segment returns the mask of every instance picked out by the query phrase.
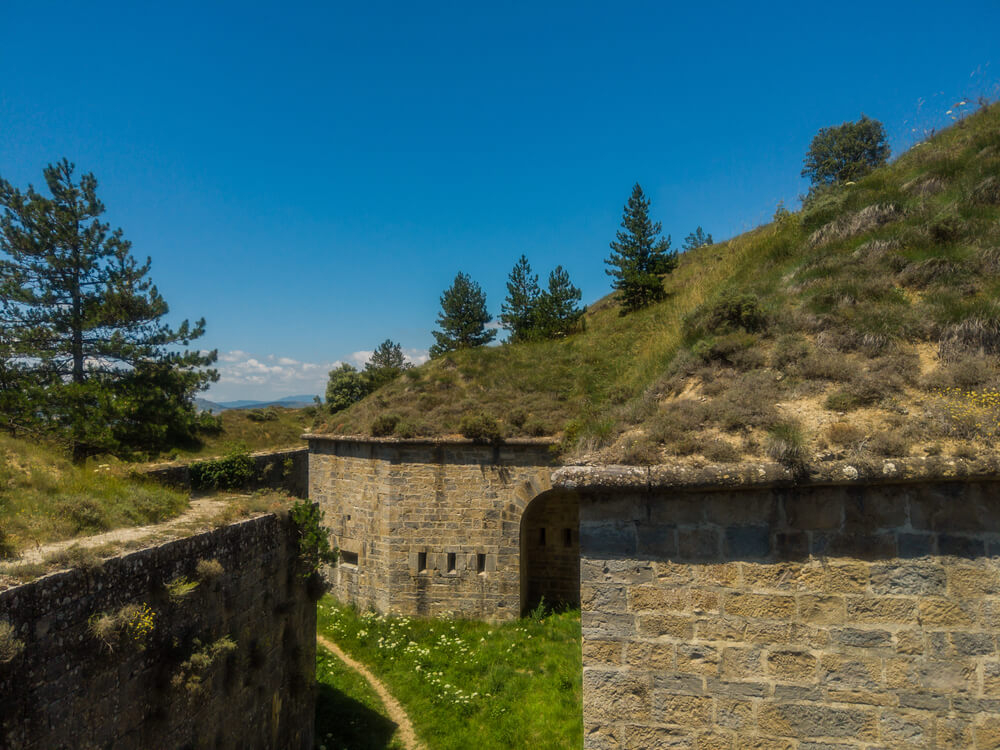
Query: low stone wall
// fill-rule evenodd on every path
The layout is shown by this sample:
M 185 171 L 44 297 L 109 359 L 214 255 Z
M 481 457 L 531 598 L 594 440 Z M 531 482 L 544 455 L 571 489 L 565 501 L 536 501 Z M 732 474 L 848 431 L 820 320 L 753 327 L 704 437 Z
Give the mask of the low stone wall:
M 808 479 L 772 465 L 698 474 L 681 471 L 562 469 L 554 478 L 555 485 L 580 492 L 585 747 L 597 750 L 652 747 L 808 750 L 911 748 L 1000 748 L 1000 488 L 995 470 L 974 476 L 962 465 L 907 466 L 889 462 L 866 479 L 855 466 L 832 467 L 826 477 Z
M 99 569 L 64 571 L 0 593 L 0 622 L 14 626 L 6 645 L 17 655 L 0 665 L 0 747 L 37 750 L 103 748 L 313 748 L 316 610 L 296 565 L 294 537 L 288 523 L 268 515 L 106 561 Z M 121 627 L 94 627 L 101 614 L 122 618 Z M 126 605 L 137 605 L 125 618 L 119 616 Z M 185 588 L 182 577 L 198 585 Z
M 310 435 L 310 496 L 324 511 L 332 542 L 341 549 L 341 562 L 331 573 L 331 583 L 336 597 L 384 613 L 504 620 L 519 617 L 522 608 L 521 565 L 521 516 L 530 500 L 549 489 L 552 469 L 551 441 L 525 439 L 490 446 L 462 439 L 407 440 Z
M 308 499 L 309 477 L 309 460 L 307 447 L 251 453 L 255 466 L 255 478 L 246 489 L 281 489 L 296 497 Z M 160 464 L 144 468 L 139 473 L 162 483 L 187 489 L 191 487 L 190 467 L 202 461 L 193 461 L 185 463 Z

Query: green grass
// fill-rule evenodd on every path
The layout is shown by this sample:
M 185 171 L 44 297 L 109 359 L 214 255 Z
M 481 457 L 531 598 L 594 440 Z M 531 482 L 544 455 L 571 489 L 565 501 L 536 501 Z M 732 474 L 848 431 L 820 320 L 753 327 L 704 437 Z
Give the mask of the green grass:
M 853 184 L 838 186 L 816 196 L 803 210 L 729 240 L 682 254 L 677 270 L 663 278 L 667 300 L 625 317 L 612 294 L 589 307 L 580 331 L 561 340 L 504 345 L 452 353 L 414 369 L 347 410 L 326 416 L 322 429 L 341 434 L 369 434 L 377 419 L 391 414 L 409 435 L 456 434 L 470 414 L 496 418 L 503 436 L 563 435 L 563 455 L 603 449 L 602 459 L 653 462 L 680 455 L 707 458 L 724 443 L 735 457 L 765 457 L 768 433 L 795 413 L 777 405 L 829 402 L 831 412 L 863 407 L 872 435 L 890 428 L 892 414 L 910 413 L 908 446 L 940 445 L 964 452 L 957 434 L 928 407 L 937 382 L 968 380 L 959 365 L 983 374 L 979 386 L 1000 391 L 1000 105 L 994 103 Z M 822 421 L 802 425 L 803 456 L 823 449 Z M 679 408 L 690 413 L 683 432 L 656 430 L 666 414 Z M 923 361 L 915 376 L 894 374 L 901 356 Z M 754 313 L 750 322 L 733 313 L 733 300 Z M 677 405 L 687 398 L 698 408 Z
M 497 625 L 466 621 L 425 620 L 361 614 L 327 596 L 318 603 L 319 631 L 368 667 L 382 680 L 408 713 L 416 731 L 429 750 L 533 748 L 540 750 L 580 747 L 582 743 L 582 690 L 579 611 L 568 612 Z M 338 682 L 330 687 L 347 695 L 349 690 Z
M 403 745 L 394 735 L 396 726 L 388 716 L 384 706 L 378 696 L 363 677 L 327 651 L 318 646 L 316 671 L 317 687 L 316 728 L 316 746 L 322 750 L 403 750 Z
M 161 459 L 175 459 L 182 460 L 226 455 L 233 446 L 241 445 L 252 451 L 293 447 L 305 445 L 300 435 L 313 429 L 316 413 L 315 406 L 298 409 L 290 409 L 279 407 L 270 407 L 265 410 L 227 410 L 221 414 L 222 430 L 216 434 L 201 435 L 201 445 L 181 448 L 162 454 Z M 263 412 L 275 417 L 263 421 L 253 420 L 253 412 Z
M 90 463 L 78 466 L 56 449 L 0 434 L 0 558 L 11 555 L 28 546 L 100 532 L 120 527 L 155 523 L 176 516 L 189 506 L 187 494 L 154 483 L 129 477 L 120 465 Z

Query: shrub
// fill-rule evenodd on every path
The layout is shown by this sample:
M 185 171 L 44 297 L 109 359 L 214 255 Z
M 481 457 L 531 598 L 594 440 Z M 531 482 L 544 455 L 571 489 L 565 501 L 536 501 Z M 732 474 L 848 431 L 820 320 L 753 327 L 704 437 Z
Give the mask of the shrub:
M 741 457 L 741 451 L 723 439 L 714 439 L 706 442 L 703 446 L 701 452 L 704 457 L 709 460 L 721 463 L 735 463 L 740 461 Z
M 682 325 L 685 337 L 690 341 L 707 334 L 717 334 L 740 330 L 750 333 L 761 331 L 766 327 L 766 317 L 760 307 L 759 300 L 754 294 L 738 293 L 731 289 L 725 292 L 715 301 L 701 305 L 685 318 Z
M 253 459 L 245 446 L 234 446 L 225 457 L 195 463 L 190 466 L 190 481 L 193 489 L 205 490 L 234 489 L 246 486 L 255 478 L 255 467 Z
M 25 646 L 24 642 L 16 637 L 13 626 L 8 622 L 4 621 L 0 621 L 0 663 L 6 663 L 11 661 L 15 658 L 23 651 Z
M 268 407 L 263 409 L 252 409 L 246 413 L 246 418 L 251 421 L 257 422 L 274 421 L 279 420 L 279 415 L 277 411 L 274 407 Z
M 373 421 L 370 428 L 371 435 L 375 437 L 384 437 L 393 435 L 400 421 L 400 417 L 395 414 L 383 414 L 376 417 Z
M 166 590 L 171 601 L 177 603 L 183 600 L 199 586 L 199 581 L 193 581 L 184 576 L 180 576 L 170 581 L 166 586 Z
M 171 684 L 174 688 L 186 690 L 190 697 L 194 698 L 202 693 L 204 680 L 213 664 L 237 648 L 236 642 L 228 636 L 223 636 L 212 643 L 202 646 L 198 639 L 194 640 L 195 649 L 181 665 L 171 679 Z
M 906 456 L 909 452 L 909 443 L 904 436 L 897 431 L 886 431 L 876 433 L 868 444 L 868 448 L 876 455 L 884 457 L 897 458 Z
M 743 370 L 751 370 L 761 367 L 764 363 L 764 358 L 759 350 L 757 337 L 752 334 L 743 332 L 734 332 L 716 337 L 711 337 L 698 341 L 692 349 L 692 353 L 699 357 L 705 362 L 719 362 Z
M 210 581 L 220 577 L 226 572 L 223 566 L 217 559 L 199 559 L 196 565 L 196 574 L 199 579 L 203 581 Z
M 417 426 L 411 421 L 401 419 L 396 425 L 394 429 L 394 435 L 400 438 L 409 439 L 417 436 L 419 433 Z
M 104 613 L 92 616 L 88 624 L 88 628 L 92 636 L 103 643 L 110 651 L 123 642 L 129 642 L 140 650 L 144 650 L 147 642 L 155 629 L 156 613 L 145 603 L 133 603 L 124 606 L 112 613 Z
M 459 428 L 460 434 L 469 439 L 482 442 L 495 442 L 500 440 L 502 436 L 499 423 L 495 418 L 484 413 L 468 414 L 463 416 Z
M 338 552 L 329 544 L 329 535 L 322 525 L 323 513 L 317 505 L 307 500 L 295 502 L 290 511 L 290 516 L 296 527 L 298 556 L 303 569 L 303 576 L 307 577 L 320 569 L 323 564 L 335 564 Z
M 809 178 L 813 186 L 826 186 L 860 179 L 877 167 L 886 163 L 890 154 L 890 148 L 882 123 L 863 115 L 857 122 L 845 122 L 840 125 L 821 128 L 813 139 L 805 158 L 801 176 Z
M 864 431 L 856 425 L 846 422 L 836 422 L 828 426 L 826 430 L 827 439 L 834 445 L 845 447 L 855 447 L 865 438 Z
M 769 457 L 785 465 L 795 465 L 800 464 L 804 456 L 804 440 L 801 429 L 797 424 L 790 422 L 784 422 L 773 425 L 768 431 L 768 435 L 765 445 L 765 451 Z

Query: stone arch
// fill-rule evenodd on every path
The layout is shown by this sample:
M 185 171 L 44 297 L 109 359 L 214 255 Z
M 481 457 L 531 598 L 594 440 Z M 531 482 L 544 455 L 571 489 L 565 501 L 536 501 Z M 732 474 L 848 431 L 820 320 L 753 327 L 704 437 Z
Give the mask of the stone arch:
M 580 551 L 579 528 L 579 498 L 575 492 L 559 489 L 547 489 L 529 501 L 521 514 L 519 534 L 520 554 L 521 613 L 531 611 L 542 599 L 551 606 L 580 607 Z

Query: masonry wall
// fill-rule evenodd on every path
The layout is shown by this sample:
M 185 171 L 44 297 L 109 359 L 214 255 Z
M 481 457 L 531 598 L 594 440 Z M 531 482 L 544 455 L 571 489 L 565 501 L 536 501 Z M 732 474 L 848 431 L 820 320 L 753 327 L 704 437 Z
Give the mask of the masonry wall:
M 955 481 L 932 483 L 711 490 L 591 488 L 582 491 L 580 509 L 585 747 L 595 750 L 626 748 L 697 748 L 811 750 L 909 748 L 1000 748 L 1000 485 L 990 481 Z
M 258 452 L 251 454 L 255 469 L 254 479 L 249 483 L 247 489 L 258 489 L 262 488 L 281 489 L 296 497 L 308 498 L 309 472 L 308 448 L 294 448 L 282 450 Z M 190 467 L 203 461 L 161 464 L 141 469 L 140 474 L 162 483 L 187 489 L 191 487 Z
M 522 608 L 520 570 L 520 517 L 531 499 L 550 488 L 551 458 L 548 440 L 513 441 L 499 445 L 477 444 L 467 440 L 437 440 L 349 439 L 310 435 L 310 498 L 319 503 L 334 544 L 342 550 L 340 564 L 329 574 L 336 597 L 384 613 L 505 620 L 519 617 Z
M 0 663 L 0 747 L 37 750 L 104 748 L 312 748 L 314 718 L 315 608 L 294 560 L 295 546 L 287 525 L 268 515 L 106 561 L 99 569 L 65 571 L 0 593 L 0 621 L 10 624 L 23 649 L 10 661 Z M 103 640 L 95 636 L 90 624 L 97 615 L 116 612 L 129 603 L 148 606 L 152 631 L 146 638 L 129 628 Z M 236 648 L 217 656 L 208 666 L 192 664 L 191 656 L 227 636 Z M 199 584 L 181 597 L 171 595 L 168 585 L 181 575 Z M 198 560 L 215 560 L 223 567 L 216 576 L 197 571 Z

